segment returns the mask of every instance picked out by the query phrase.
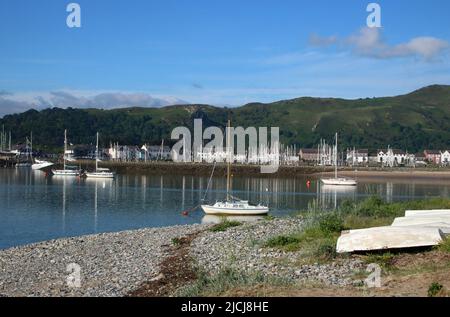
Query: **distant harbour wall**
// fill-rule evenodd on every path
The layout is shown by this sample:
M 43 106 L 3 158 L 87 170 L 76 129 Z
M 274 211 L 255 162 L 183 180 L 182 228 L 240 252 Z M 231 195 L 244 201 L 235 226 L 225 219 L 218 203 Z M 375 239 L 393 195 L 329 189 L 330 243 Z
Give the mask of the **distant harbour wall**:
M 183 175 L 210 176 L 215 164 L 201 163 L 180 163 L 161 161 L 137 162 L 125 162 L 103 161 L 98 164 L 113 170 L 120 174 L 132 174 Z M 351 177 L 359 177 L 375 178 L 379 177 L 386 178 L 436 178 L 450 179 L 450 168 L 411 168 L 399 167 L 395 168 L 365 167 L 354 168 L 350 167 L 339 167 L 339 175 Z M 334 177 L 334 168 L 330 166 L 326 167 L 316 166 L 280 166 L 277 172 L 272 174 L 262 174 L 260 165 L 253 165 L 233 164 L 231 168 L 233 176 L 248 176 L 266 178 L 287 177 L 285 178 L 311 176 L 311 178 L 330 177 Z M 91 170 L 95 168 L 95 161 L 78 161 L 71 164 L 81 165 L 82 169 Z M 215 168 L 214 175 L 226 177 L 226 164 L 222 163 L 218 163 Z

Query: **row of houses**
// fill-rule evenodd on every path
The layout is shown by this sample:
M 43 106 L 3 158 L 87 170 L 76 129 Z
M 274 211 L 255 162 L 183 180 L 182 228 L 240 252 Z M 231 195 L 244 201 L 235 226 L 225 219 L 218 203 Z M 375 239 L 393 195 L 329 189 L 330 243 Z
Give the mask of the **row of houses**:
M 365 165 L 374 164 L 390 166 L 426 164 L 441 165 L 450 165 L 450 150 L 427 150 L 414 154 L 398 149 L 389 149 L 379 149 L 378 151 L 370 153 L 368 149 L 347 149 L 344 153 L 338 154 L 338 160 L 342 166 L 344 164 L 351 165 Z M 333 159 L 325 160 L 323 158 L 323 152 L 320 152 L 319 148 L 306 148 L 304 149 L 300 149 L 299 156 L 301 161 L 305 163 L 316 164 L 320 162 L 332 162 L 326 165 L 332 165 L 334 161 Z M 337 154 L 329 154 L 333 156 Z

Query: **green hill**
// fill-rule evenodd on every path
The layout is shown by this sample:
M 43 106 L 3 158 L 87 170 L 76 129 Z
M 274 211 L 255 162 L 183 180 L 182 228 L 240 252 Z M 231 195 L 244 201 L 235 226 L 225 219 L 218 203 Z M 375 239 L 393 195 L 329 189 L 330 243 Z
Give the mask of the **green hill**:
M 255 103 L 236 108 L 223 108 L 206 105 L 192 105 L 172 106 L 161 108 L 129 108 L 109 110 L 89 109 L 67 109 L 53 108 L 40 111 L 30 110 L 24 113 L 4 116 L 0 121 L 0 125 L 4 124 L 6 130 L 12 130 L 13 141 L 20 142 L 32 131 L 36 145 L 49 149 L 61 146 L 63 141 L 63 129 L 68 128 L 71 143 L 93 143 L 96 131 L 101 132 L 101 142 L 106 145 L 111 141 L 116 141 L 122 144 L 160 143 L 162 138 L 168 142 L 173 128 L 177 126 L 192 126 L 193 118 L 204 118 L 204 126 L 218 125 L 224 127 L 229 115 L 234 126 L 268 126 L 280 126 L 281 142 L 307 147 L 316 145 L 321 138 L 331 139 L 337 130 L 340 134 L 341 147 L 362 147 L 372 149 L 382 148 L 388 145 L 413 152 L 427 148 L 445 149 L 450 147 L 450 86 L 435 85 L 423 88 L 406 95 L 392 97 L 349 100 L 329 98 L 311 98 L 307 97 L 281 101 L 267 104 Z

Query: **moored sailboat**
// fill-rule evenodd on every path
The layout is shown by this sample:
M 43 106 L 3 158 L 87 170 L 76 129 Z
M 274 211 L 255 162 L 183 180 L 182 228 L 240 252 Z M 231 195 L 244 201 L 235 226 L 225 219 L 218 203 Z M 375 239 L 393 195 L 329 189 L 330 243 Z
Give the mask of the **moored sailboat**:
M 63 168 L 62 170 L 58 169 L 56 169 L 52 170 L 52 174 L 56 176 L 80 176 L 81 172 L 79 168 L 76 166 L 70 166 L 66 164 L 67 141 L 67 130 L 65 130 L 64 135 L 64 143 Z
M 99 134 L 97 131 L 96 151 L 96 164 L 95 171 L 93 172 L 88 172 L 86 173 L 86 177 L 91 178 L 113 178 L 115 177 L 115 173 L 110 171 L 108 168 L 100 168 L 98 167 L 99 157 Z
M 322 183 L 326 185 L 341 186 L 355 186 L 357 185 L 357 181 L 355 179 L 343 177 L 338 177 L 337 167 L 338 139 L 338 134 L 336 133 L 335 140 L 336 144 L 335 157 L 335 177 L 333 178 L 323 178 L 321 179 Z
M 256 205 L 252 205 L 247 201 L 234 197 L 230 194 L 231 190 L 231 168 L 230 168 L 232 153 L 230 149 L 230 121 L 228 121 L 227 142 L 228 151 L 227 152 L 228 156 L 227 163 L 227 186 L 226 199 L 223 201 L 218 201 L 213 204 L 205 204 L 200 206 L 207 215 L 245 215 L 250 216 L 265 215 L 269 213 L 269 208 L 260 204 Z

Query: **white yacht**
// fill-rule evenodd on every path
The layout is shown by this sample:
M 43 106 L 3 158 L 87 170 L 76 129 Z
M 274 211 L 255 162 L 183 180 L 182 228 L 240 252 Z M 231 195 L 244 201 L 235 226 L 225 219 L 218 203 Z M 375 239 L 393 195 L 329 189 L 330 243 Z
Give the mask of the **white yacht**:
M 88 172 L 86 173 L 86 177 L 91 178 L 113 178 L 115 177 L 115 173 L 110 171 L 108 168 L 99 168 L 98 166 L 98 162 L 100 161 L 98 153 L 99 153 L 99 135 L 97 131 L 96 153 L 96 164 L 95 171 L 93 172 Z
M 52 170 L 52 174 L 56 176 L 80 176 L 81 174 L 81 170 L 76 166 L 70 166 L 66 165 L 67 142 L 67 130 L 65 130 L 64 135 L 65 139 L 64 140 L 64 154 L 63 156 L 64 166 L 62 170 Z
M 258 205 L 252 205 L 247 201 L 242 200 L 233 198 L 233 199 L 222 201 L 217 202 L 212 205 L 203 205 L 201 206 L 204 211 L 207 215 L 260 215 L 264 215 L 268 214 L 269 210 L 268 206 Z
M 336 132 L 336 140 L 335 161 L 335 177 L 333 178 L 323 178 L 321 179 L 322 183 L 326 185 L 341 186 L 355 186 L 357 185 L 357 181 L 355 179 L 343 177 L 338 177 L 337 168 L 337 156 L 338 150 L 337 152 L 338 146 L 338 135 Z
M 46 161 L 42 161 L 37 159 L 34 159 L 34 163 L 32 165 L 32 169 L 35 170 L 41 170 L 49 167 L 54 165 L 54 163 Z
M 258 205 L 252 205 L 247 201 L 239 199 L 234 197 L 230 194 L 231 188 L 231 173 L 230 169 L 231 159 L 231 152 L 228 148 L 227 155 L 228 153 L 227 166 L 227 186 L 226 201 L 217 201 L 216 203 L 207 205 L 200 205 L 204 212 L 208 215 L 265 215 L 269 213 L 269 208 L 260 204 Z M 227 133 L 227 147 L 231 144 L 230 140 L 230 133 Z M 230 120 L 227 125 L 230 129 Z

